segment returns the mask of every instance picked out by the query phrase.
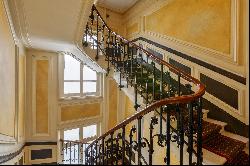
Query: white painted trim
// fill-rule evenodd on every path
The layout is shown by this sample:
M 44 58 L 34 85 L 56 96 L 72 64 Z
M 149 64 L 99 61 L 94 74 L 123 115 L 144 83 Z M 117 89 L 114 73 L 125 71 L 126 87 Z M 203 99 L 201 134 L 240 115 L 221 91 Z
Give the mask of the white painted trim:
M 246 76 L 247 80 L 246 87 L 246 118 L 247 116 L 246 124 L 249 125 L 249 2 L 250 1 L 246 0 L 246 7 L 245 5 L 246 11 L 246 42 L 245 40 L 246 44 L 246 65 L 247 70 L 246 68 L 247 72 L 246 70 L 247 75 Z
M 29 32 L 29 28 L 28 24 L 26 20 L 25 10 L 23 2 L 23 0 L 18 0 L 20 1 L 8 1 L 9 5 L 11 7 L 10 11 L 11 9 L 13 15 L 12 19 L 15 20 L 12 22 L 16 24 L 14 26 L 17 33 L 17 35 L 22 42 L 25 46 L 26 47 L 32 47 Z
M 77 82 L 74 80 L 64 80 L 64 67 L 65 63 L 64 59 L 64 55 L 68 55 L 77 60 L 72 56 L 73 54 L 65 52 L 60 52 L 59 55 L 58 62 L 59 60 L 58 67 L 59 89 L 59 97 L 62 98 L 69 98 L 69 99 L 74 97 L 74 98 L 79 96 L 79 100 L 80 98 L 89 97 L 90 95 L 99 96 L 100 96 L 100 76 L 98 72 L 93 69 L 93 68 L 86 64 L 83 64 L 84 61 L 81 61 L 80 64 L 80 81 L 79 79 L 80 85 L 80 93 L 74 93 L 64 94 L 64 82 Z M 83 80 L 83 66 L 85 65 L 91 69 L 91 70 L 95 71 L 97 75 L 97 80 L 95 81 L 94 79 L 93 82 L 96 82 L 96 92 L 91 92 L 83 93 L 83 88 L 84 90 L 83 83 L 84 82 L 89 82 L 88 80 L 86 81 Z M 92 80 L 90 81 L 91 83 L 92 81 Z
M 94 116 L 96 117 L 91 117 L 79 119 L 77 120 L 73 120 L 62 122 L 60 122 L 58 129 L 61 130 L 69 130 L 75 128 L 84 127 L 100 123 L 101 118 L 99 117 L 101 116 Z
M 147 47 L 151 48 L 156 51 L 163 54 L 164 56 L 164 60 L 168 62 L 170 58 L 190 68 L 191 68 L 191 75 L 196 78 L 200 80 L 200 75 L 201 73 L 208 76 L 213 79 L 226 85 L 238 91 L 238 109 L 236 109 L 227 104 L 219 99 L 207 93 L 203 97 L 208 100 L 231 115 L 232 116 L 241 121 L 244 123 L 249 124 L 248 112 L 250 112 L 246 108 L 246 103 L 248 103 L 245 96 L 246 92 L 246 86 L 238 82 L 228 78 L 220 74 L 205 68 L 199 65 L 177 56 L 153 45 L 143 41 L 139 41 L 145 48 Z M 191 89 L 195 90 L 195 86 L 191 85 L 194 87 Z M 187 82 L 180 80 L 184 83 L 189 83 Z M 176 78 L 176 75 L 173 75 L 174 78 Z M 164 69 L 167 70 L 169 69 Z
M 101 103 L 101 112 L 102 116 L 101 131 L 102 134 L 106 132 L 108 130 L 107 125 L 108 121 L 107 119 L 107 115 L 109 111 L 106 109 L 108 104 L 107 101 L 108 98 L 107 93 L 107 83 L 106 79 L 105 74 L 101 74 L 101 89 L 102 87 L 101 91 L 103 93 L 101 94 L 103 97 L 103 101 Z
M 34 145 L 30 146 L 26 146 L 25 149 L 26 153 L 25 157 L 27 162 L 26 164 L 34 164 L 49 163 L 56 162 L 57 160 L 57 145 Z M 31 160 L 31 151 L 34 150 L 41 150 L 43 149 L 52 149 L 52 156 L 51 158 L 43 159 L 39 159 Z M 27 159 L 26 157 L 27 155 L 28 157 Z
M 245 123 L 246 123 L 247 118 L 246 115 L 245 104 L 244 104 L 246 101 L 244 96 L 245 92 L 245 85 L 243 85 L 235 81 L 228 78 L 217 73 L 204 68 L 199 68 L 198 71 L 198 77 L 197 77 L 200 81 L 200 75 L 201 73 L 219 82 L 228 86 L 233 89 L 235 89 L 238 93 L 238 109 L 236 109 L 229 105 L 212 95 L 207 92 L 206 93 L 204 96 L 204 98 L 211 102 L 228 113 L 232 116 Z

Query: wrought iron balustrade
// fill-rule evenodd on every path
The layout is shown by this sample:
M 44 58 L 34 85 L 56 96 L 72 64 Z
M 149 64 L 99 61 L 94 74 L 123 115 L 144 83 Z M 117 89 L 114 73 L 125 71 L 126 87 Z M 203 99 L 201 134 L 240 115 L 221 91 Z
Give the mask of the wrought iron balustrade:
M 61 155 L 62 163 L 58 163 L 61 164 L 85 164 L 85 150 L 89 144 L 90 143 L 86 143 L 79 141 L 61 140 L 60 139 L 60 143 Z
M 108 65 L 107 72 L 113 67 L 120 75 L 120 82 L 119 87 L 123 89 L 122 79 L 126 79 L 126 86 L 134 87 L 135 99 L 134 109 L 139 110 L 133 115 L 92 142 L 85 150 L 85 164 L 97 165 L 102 164 L 139 164 L 147 164 L 151 165 L 155 163 L 154 156 L 158 150 L 163 148 L 165 155 L 162 159 L 168 166 L 171 160 L 170 156 L 171 148 L 178 148 L 179 153 L 178 158 L 180 165 L 187 164 L 193 164 L 202 165 L 202 97 L 205 92 L 205 86 L 198 80 L 142 48 L 135 43 L 127 40 L 110 29 L 94 5 L 93 5 L 83 38 L 83 47 L 87 47 L 91 46 L 96 52 L 95 60 L 98 60 L 103 55 Z M 138 96 L 143 98 L 144 103 L 138 103 Z M 147 106 L 142 109 L 139 104 Z M 185 157 L 186 153 L 188 157 Z

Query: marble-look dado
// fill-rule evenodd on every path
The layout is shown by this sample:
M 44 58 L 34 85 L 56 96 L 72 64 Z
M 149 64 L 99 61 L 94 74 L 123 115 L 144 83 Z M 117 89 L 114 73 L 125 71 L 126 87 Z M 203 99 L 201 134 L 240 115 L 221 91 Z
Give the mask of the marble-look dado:
M 37 60 L 36 65 L 36 132 L 39 133 L 48 133 L 48 76 L 49 64 L 48 60 Z
M 86 118 L 93 117 L 100 115 L 100 103 L 94 103 L 92 104 L 77 105 L 67 106 L 62 106 L 61 109 L 61 121 L 69 121 L 73 120 L 82 119 Z

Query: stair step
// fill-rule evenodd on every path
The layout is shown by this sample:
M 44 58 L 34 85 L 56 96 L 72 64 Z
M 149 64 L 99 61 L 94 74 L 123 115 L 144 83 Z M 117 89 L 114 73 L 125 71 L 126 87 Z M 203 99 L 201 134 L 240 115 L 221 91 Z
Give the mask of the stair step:
M 218 125 L 222 127 L 221 131 L 224 131 L 224 127 L 228 124 L 227 123 L 216 120 L 208 118 L 202 120 L 204 120 L 204 121 Z
M 244 137 L 230 132 L 224 131 L 220 133 L 223 135 L 231 138 L 242 142 L 246 144 L 250 143 L 249 142 L 249 138 Z
M 212 152 L 207 150 L 207 149 L 202 148 L 203 156 L 203 164 L 208 165 L 224 165 L 226 163 L 227 159 L 224 157 L 218 155 Z
M 247 152 L 241 151 L 232 161 L 228 161 L 224 164 L 227 165 L 249 165 L 249 154 L 245 153 Z
M 213 138 L 218 135 L 218 134 L 221 130 L 222 128 L 223 127 L 217 124 L 212 123 L 205 121 L 203 121 L 202 132 L 202 140 L 207 141 Z
M 216 154 L 226 158 L 228 162 L 234 159 L 237 155 L 239 153 L 244 149 L 246 144 L 242 142 L 220 134 L 218 134 L 215 139 L 211 139 L 203 143 L 203 148 L 204 148 Z

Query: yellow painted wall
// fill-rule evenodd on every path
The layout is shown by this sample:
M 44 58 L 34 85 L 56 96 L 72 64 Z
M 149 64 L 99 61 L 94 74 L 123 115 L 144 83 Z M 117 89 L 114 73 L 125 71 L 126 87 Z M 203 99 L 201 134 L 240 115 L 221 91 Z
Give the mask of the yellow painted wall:
M 0 1 L 0 134 L 2 134 L 13 137 L 16 129 L 18 132 L 15 138 L 18 138 L 18 142 L 22 142 L 25 138 L 24 129 L 25 107 L 25 81 L 26 77 L 25 70 L 26 61 L 25 54 L 25 50 L 19 51 L 22 47 L 22 45 L 17 46 L 15 50 L 15 45 L 13 36 L 3 2 L 4 1 Z M 15 130 L 15 108 L 18 112 L 17 121 L 17 127 Z M 17 87 L 15 87 L 17 83 Z M 14 107 L 19 106 L 16 108 Z
M 112 30 L 113 31 L 122 35 L 125 35 L 125 31 L 124 27 L 125 28 L 123 24 L 122 23 L 122 15 L 119 13 L 115 12 L 111 10 L 97 5 L 97 8 L 99 12 L 107 24 Z M 109 17 L 108 18 L 105 16 L 109 15 Z
M 15 110 L 15 56 L 15 46 L 11 31 L 3 3 L 3 1 L 0 1 L 0 134 L 2 134 L 10 136 L 14 136 L 14 130 Z
M 248 18 L 246 8 L 248 0 L 145 0 L 139 1 L 123 15 L 123 25 L 128 26 L 135 22 L 139 23 L 140 30 L 139 34 L 126 36 L 127 38 L 132 39 L 139 37 L 144 37 L 159 43 L 163 45 L 167 45 L 192 56 L 198 56 L 199 59 L 245 77 L 247 72 L 246 61 L 248 55 L 247 51 L 248 44 L 246 39 L 247 33 L 246 26 Z M 216 55 L 220 60 L 216 62 Z M 172 41 L 171 38 L 177 39 Z M 235 61 L 237 58 L 237 64 Z
M 130 117 L 137 112 L 135 110 L 134 108 L 134 104 L 133 101 L 130 100 L 128 96 L 126 96 L 125 101 L 126 99 L 125 104 L 125 118 L 129 118 Z M 126 132 L 125 132 L 127 139 L 130 133 L 130 129 L 131 129 L 134 124 L 135 126 L 135 122 L 133 123 L 131 123 L 126 126 Z
M 19 140 L 24 140 L 25 134 L 24 135 L 25 130 L 24 130 L 25 112 L 25 79 L 25 70 L 26 60 L 25 55 L 21 55 L 19 58 L 19 91 L 19 102 L 18 107 L 19 105 L 18 113 L 19 117 L 18 122 L 18 132 Z
M 49 64 L 48 60 L 37 60 L 36 63 L 36 129 L 37 133 L 48 133 L 48 76 Z
M 65 121 L 81 119 L 85 118 L 94 117 L 100 115 L 100 103 L 95 103 L 91 104 L 78 105 L 66 106 L 62 106 L 61 109 L 61 121 Z
M 117 93 L 118 95 L 117 88 L 118 90 L 117 86 L 118 86 L 116 82 L 114 81 L 116 80 L 110 79 L 109 82 L 109 104 L 108 102 L 109 106 L 109 114 L 108 129 L 110 129 L 116 126 L 117 124 Z
M 126 30 L 126 36 L 130 36 L 131 35 L 139 32 L 139 24 L 138 23 L 134 23 L 131 25 L 127 25 Z
M 174 0 L 167 5 L 158 10 L 150 15 L 146 16 L 146 30 L 159 33 L 165 35 L 193 43 L 225 53 L 230 53 L 230 30 L 231 24 L 230 20 L 231 16 L 231 0 Z
M 136 113 L 134 106 L 134 102 L 130 100 L 128 96 L 126 96 L 126 97 L 125 101 L 126 99 L 125 104 L 126 102 L 125 109 L 125 118 L 127 118 L 131 116 Z

